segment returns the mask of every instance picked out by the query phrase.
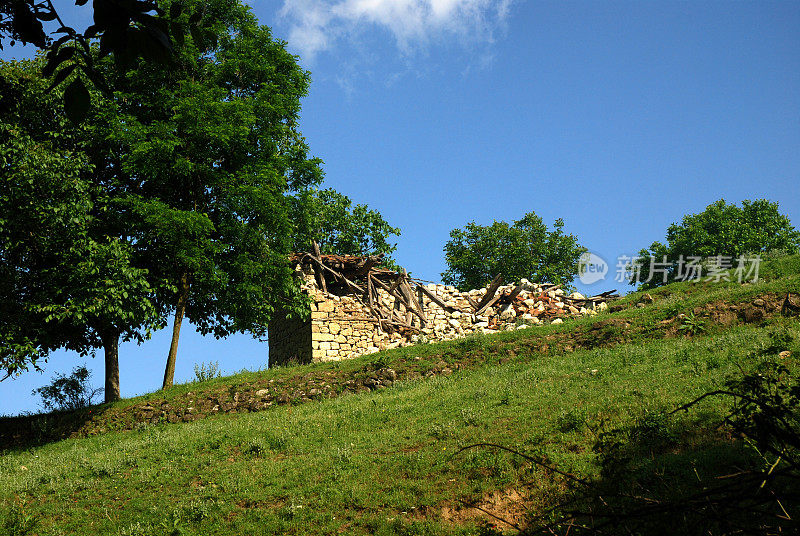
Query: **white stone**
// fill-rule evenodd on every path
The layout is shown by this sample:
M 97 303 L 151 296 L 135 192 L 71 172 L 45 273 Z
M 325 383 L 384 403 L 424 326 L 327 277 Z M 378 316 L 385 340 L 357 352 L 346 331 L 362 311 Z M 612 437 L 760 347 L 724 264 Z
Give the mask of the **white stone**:
M 500 313 L 500 318 L 504 320 L 511 319 L 515 318 L 517 314 L 515 310 L 511 304 L 507 304 L 501 308 Z
M 564 321 L 560 318 L 556 318 L 551 321 L 551 324 L 562 324 L 563 322 Z
M 568 296 L 571 297 L 569 298 L 576 300 L 581 300 L 585 299 L 585 296 L 578 292 L 574 292 Z

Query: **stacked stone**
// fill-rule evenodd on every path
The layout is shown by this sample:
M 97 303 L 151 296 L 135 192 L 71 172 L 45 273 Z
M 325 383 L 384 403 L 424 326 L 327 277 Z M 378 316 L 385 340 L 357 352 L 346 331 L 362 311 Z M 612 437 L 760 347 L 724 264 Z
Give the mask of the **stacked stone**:
M 383 336 L 377 331 L 376 319 L 372 318 L 369 308 L 350 296 L 338 296 L 325 293 L 310 284 L 309 293 L 312 299 L 311 312 L 311 347 L 313 361 L 337 361 L 379 351 Z
M 305 276 L 304 289 L 312 299 L 311 314 L 311 352 L 313 361 L 336 361 L 421 342 L 450 340 L 476 333 L 492 333 L 527 328 L 531 325 L 562 322 L 564 317 L 596 314 L 607 307 L 604 301 L 595 305 L 578 293 L 568 295 L 561 289 L 548 290 L 547 287 L 521 280 L 522 289 L 511 303 L 486 309 L 479 315 L 474 315 L 472 302 L 478 302 L 486 295 L 486 288 L 462 293 L 452 286 L 430 284 L 425 287 L 453 311 L 447 311 L 424 296 L 422 302 L 425 319 L 424 326 L 418 317 L 409 313 L 395 304 L 395 298 L 382 290 L 377 291 L 379 298 L 388 310 L 398 307 L 398 314 L 405 316 L 414 328 L 389 332 L 380 329 L 378 319 L 373 316 L 369 307 L 353 295 L 340 296 L 320 291 L 312 276 Z M 498 293 L 510 294 L 517 285 L 499 287 Z

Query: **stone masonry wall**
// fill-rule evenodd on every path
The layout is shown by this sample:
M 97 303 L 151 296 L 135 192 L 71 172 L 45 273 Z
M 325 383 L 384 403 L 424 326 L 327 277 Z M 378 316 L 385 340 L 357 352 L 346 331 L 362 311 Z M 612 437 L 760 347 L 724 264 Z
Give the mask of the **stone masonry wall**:
M 425 325 L 421 324 L 422 319 L 404 310 L 397 311 L 406 317 L 406 322 L 418 328 L 416 332 L 408 330 L 403 334 L 396 331 L 390 333 L 380 329 L 377 319 L 371 315 L 369 307 L 354 296 L 327 293 L 318 288 L 312 275 L 305 274 L 303 288 L 312 300 L 310 322 L 304 323 L 282 320 L 274 321 L 269 327 L 270 366 L 286 364 L 294 358 L 300 362 L 336 361 L 421 342 L 450 340 L 476 333 L 486 334 L 526 328 L 543 323 L 561 323 L 563 317 L 593 315 L 607 307 L 605 303 L 579 308 L 569 304 L 562 289 L 546 291 L 539 285 L 522 280 L 524 288 L 517 299 L 517 304 L 497 308 L 491 307 L 479 315 L 474 315 L 468 297 L 477 302 L 487 293 L 485 288 L 462 293 L 450 285 L 430 284 L 425 287 L 448 306 L 456 308 L 454 312 L 445 311 L 420 292 L 416 296 L 422 305 L 425 316 Z M 393 297 L 382 289 L 377 292 L 384 304 L 391 308 L 400 308 Z M 498 293 L 510 292 L 515 285 L 499 287 Z
M 276 311 L 273 319 L 269 325 L 269 364 L 307 363 L 312 361 L 312 348 L 311 339 L 312 321 L 299 319 L 289 318 L 281 311 Z

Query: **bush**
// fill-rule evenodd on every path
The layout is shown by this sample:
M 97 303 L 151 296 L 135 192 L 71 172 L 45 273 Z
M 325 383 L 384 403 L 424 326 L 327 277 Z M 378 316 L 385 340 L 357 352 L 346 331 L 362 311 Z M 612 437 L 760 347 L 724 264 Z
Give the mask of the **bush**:
M 58 410 L 71 411 L 92 405 L 95 398 L 103 394 L 103 388 L 92 389 L 89 380 L 91 374 L 85 366 L 80 366 L 73 369 L 72 374 L 68 376 L 56 374 L 50 384 L 33 390 L 32 394 L 41 396 L 44 409 L 48 411 Z

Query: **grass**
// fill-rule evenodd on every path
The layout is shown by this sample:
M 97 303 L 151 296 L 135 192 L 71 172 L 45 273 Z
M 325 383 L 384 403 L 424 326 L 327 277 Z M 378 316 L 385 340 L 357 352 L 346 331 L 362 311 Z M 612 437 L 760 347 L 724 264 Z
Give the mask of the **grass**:
M 355 533 L 416 534 L 476 533 L 476 527 L 451 525 L 441 520 L 442 507 L 478 500 L 488 491 L 532 484 L 545 498 L 557 492 L 557 482 L 514 457 L 489 450 L 473 450 L 454 456 L 457 449 L 475 442 L 495 442 L 542 456 L 565 470 L 589 477 L 598 471 L 593 447 L 599 429 L 639 422 L 663 409 L 671 409 L 720 384 L 727 377 L 752 366 L 759 349 L 770 346 L 773 331 L 745 326 L 713 338 L 677 339 L 577 352 L 569 356 L 547 356 L 531 361 L 521 360 L 431 379 L 404 383 L 382 391 L 244 415 L 226 415 L 186 424 L 145 426 L 136 431 L 114 432 L 91 438 L 68 440 L 6 455 L 0 459 L 0 496 L 7 511 L 13 509 L 37 520 L 35 534 L 174 534 L 252 534 L 256 533 L 317 534 Z M 702 411 L 675 417 L 670 429 L 709 430 L 727 408 L 723 400 L 706 403 Z M 776 328 L 800 340 L 797 322 L 783 321 Z M 691 433 L 682 438 L 686 445 L 704 442 L 703 434 Z
M 389 388 L 300 405 L 287 404 L 254 413 L 218 415 L 190 423 L 125 425 L 131 429 L 7 450 L 0 459 L 0 529 L 9 534 L 211 535 L 216 534 L 356 534 L 437 535 L 486 533 L 467 505 L 502 490 L 523 490 L 531 513 L 542 512 L 565 493 L 565 480 L 518 457 L 487 447 L 457 453 L 462 447 L 485 441 L 521 450 L 579 477 L 600 478 L 601 463 L 596 447 L 613 430 L 626 427 L 637 440 L 636 459 L 659 474 L 685 475 L 690 465 L 698 479 L 745 461 L 751 453 L 716 427 L 729 408 L 725 399 L 709 399 L 693 411 L 666 418 L 662 414 L 754 367 L 766 356 L 787 349 L 800 356 L 800 326 L 795 318 L 770 317 L 757 324 L 724 326 L 704 319 L 703 330 L 679 336 L 677 314 L 692 314 L 693 323 L 706 313 L 694 311 L 711 303 L 746 304 L 757 296 L 799 290 L 799 258 L 787 258 L 765 268 L 766 281 L 746 287 L 675 284 L 653 292 L 654 305 L 644 308 L 633 307 L 607 317 L 402 349 L 347 362 L 287 368 L 214 379 L 120 402 L 106 416 L 138 404 L 180 399 L 190 392 L 226 390 L 271 380 L 291 386 L 315 374 L 330 372 L 347 376 L 382 367 L 395 367 L 402 379 Z M 461 362 L 467 364 L 451 374 L 425 378 L 426 371 Z M 661 321 L 676 319 L 673 337 Z M 634 293 L 622 302 L 635 305 L 641 296 Z M 596 330 L 595 321 L 617 320 Z M 591 333 L 593 344 L 581 343 Z

